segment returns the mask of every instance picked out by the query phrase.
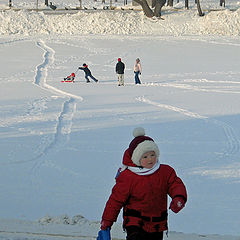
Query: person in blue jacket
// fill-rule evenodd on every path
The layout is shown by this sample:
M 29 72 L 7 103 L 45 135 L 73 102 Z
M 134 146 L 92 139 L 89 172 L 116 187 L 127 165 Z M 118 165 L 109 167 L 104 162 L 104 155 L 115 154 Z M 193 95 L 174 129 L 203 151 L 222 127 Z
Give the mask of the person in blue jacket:
M 84 62 L 83 67 L 79 67 L 79 69 L 84 71 L 85 73 L 85 78 L 87 83 L 91 82 L 90 81 L 88 77 L 89 77 L 95 81 L 95 82 L 99 82 L 98 81 L 95 77 L 94 78 L 89 68 L 88 69 L 88 65 L 85 63 Z

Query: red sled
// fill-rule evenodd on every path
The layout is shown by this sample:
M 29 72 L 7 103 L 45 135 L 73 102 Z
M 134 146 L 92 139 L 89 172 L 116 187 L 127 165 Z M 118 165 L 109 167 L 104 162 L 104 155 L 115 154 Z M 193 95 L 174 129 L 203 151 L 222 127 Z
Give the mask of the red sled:
M 75 76 L 76 76 L 75 73 L 72 73 L 72 74 L 66 77 L 66 79 L 65 77 L 63 81 L 60 82 L 74 82 Z

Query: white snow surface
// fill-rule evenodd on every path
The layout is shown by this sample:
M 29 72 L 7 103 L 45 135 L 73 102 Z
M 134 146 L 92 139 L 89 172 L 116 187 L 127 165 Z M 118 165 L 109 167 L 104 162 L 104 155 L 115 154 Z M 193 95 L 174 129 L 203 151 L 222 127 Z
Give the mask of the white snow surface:
M 198 17 L 195 4 L 191 3 L 189 10 L 185 10 L 183 0 L 173 7 L 164 7 L 163 14 L 164 20 L 151 20 L 145 17 L 141 11 L 120 10 L 122 4 L 120 0 L 116 3 L 117 11 L 103 11 L 101 2 L 83 2 L 87 8 L 96 7 L 100 10 L 72 11 L 51 11 L 39 0 L 39 12 L 28 10 L 35 7 L 36 1 L 13 0 L 14 9 L 9 9 L 6 1 L 0 0 L 0 143 L 0 239 L 16 240 L 87 239 L 95 239 L 99 230 L 101 215 L 113 185 L 116 172 L 121 164 L 123 153 L 132 139 L 132 132 L 135 127 L 144 127 L 146 134 L 152 137 L 160 148 L 160 161 L 173 167 L 186 184 L 189 198 L 185 208 L 178 215 L 169 211 L 169 236 L 168 240 L 240 240 L 240 193 L 240 153 L 240 75 L 239 0 L 226 1 L 226 8 L 218 7 L 219 2 L 202 0 L 205 17 Z M 93 74 L 100 82 L 86 84 L 83 72 L 77 71 L 75 83 L 62 83 L 63 78 L 75 71 L 82 63 L 87 63 Z M 115 65 L 119 56 L 126 65 L 125 87 L 118 87 Z M 134 85 L 133 65 L 137 56 L 141 59 L 143 70 L 141 77 L 142 85 Z M 122 219 L 121 213 L 111 232 L 113 239 L 126 239 L 121 226 Z M 79 1 L 56 0 L 52 2 L 60 9 L 77 7 Z M 126 9 L 132 8 L 127 4 Z

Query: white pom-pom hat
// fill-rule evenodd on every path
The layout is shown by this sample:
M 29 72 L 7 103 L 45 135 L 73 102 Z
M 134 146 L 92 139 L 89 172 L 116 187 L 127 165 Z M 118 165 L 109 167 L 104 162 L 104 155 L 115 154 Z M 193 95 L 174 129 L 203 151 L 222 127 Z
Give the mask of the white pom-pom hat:
M 145 132 L 144 128 L 140 127 L 133 129 L 133 136 L 135 137 L 131 142 L 128 149 L 129 153 L 134 164 L 138 165 L 136 166 L 141 166 L 140 162 L 140 158 L 141 160 L 143 154 L 150 151 L 154 151 L 158 160 L 160 153 L 159 149 L 157 145 L 151 137 L 145 136 Z

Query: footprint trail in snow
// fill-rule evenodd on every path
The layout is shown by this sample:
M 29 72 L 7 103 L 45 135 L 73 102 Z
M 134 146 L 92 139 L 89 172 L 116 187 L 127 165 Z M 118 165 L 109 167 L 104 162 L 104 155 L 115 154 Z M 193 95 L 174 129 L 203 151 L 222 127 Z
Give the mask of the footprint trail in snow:
M 62 109 L 57 120 L 57 122 L 53 139 L 42 151 L 38 156 L 34 157 L 31 161 L 36 161 L 36 162 L 32 170 L 33 175 L 35 175 L 37 170 L 44 164 L 54 167 L 53 162 L 46 156 L 50 153 L 59 151 L 65 145 L 69 138 L 71 132 L 72 122 L 76 108 L 76 101 L 78 100 L 83 101 L 82 97 L 60 90 L 48 84 L 47 83 L 48 69 L 49 65 L 54 64 L 54 57 L 55 51 L 47 45 L 42 41 L 38 41 L 37 46 L 41 48 L 44 52 L 43 57 L 43 62 L 36 67 L 36 73 L 34 83 L 35 84 L 45 90 L 53 93 L 58 95 L 63 98 L 67 97 L 69 99 L 63 103 Z

